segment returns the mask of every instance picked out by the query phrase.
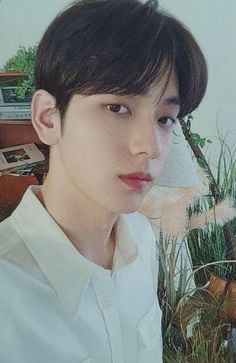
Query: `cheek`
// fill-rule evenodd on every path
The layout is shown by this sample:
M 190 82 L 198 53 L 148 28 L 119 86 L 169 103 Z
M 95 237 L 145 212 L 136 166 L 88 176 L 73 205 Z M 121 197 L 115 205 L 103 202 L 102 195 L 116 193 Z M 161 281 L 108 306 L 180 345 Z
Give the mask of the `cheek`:
M 80 172 L 87 175 L 92 176 L 96 175 L 100 179 L 108 170 L 116 165 L 117 159 L 119 162 L 122 140 L 117 133 L 111 133 L 110 129 L 106 130 L 94 126 L 92 127 L 80 127 L 75 132 L 65 136 L 62 145 L 62 149 L 64 160 L 69 160 L 68 168 L 76 170 L 79 175 Z
M 173 141 L 173 132 L 169 132 L 165 134 L 164 133 L 162 140 L 162 155 L 164 160 L 166 159 L 169 154 L 170 153 Z

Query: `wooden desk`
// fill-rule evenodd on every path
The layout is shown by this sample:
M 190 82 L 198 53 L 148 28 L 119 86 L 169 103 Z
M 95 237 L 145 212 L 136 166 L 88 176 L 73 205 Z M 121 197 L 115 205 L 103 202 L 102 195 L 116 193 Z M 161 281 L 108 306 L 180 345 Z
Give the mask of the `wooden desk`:
M 33 142 L 39 144 L 41 143 L 33 126 L 30 120 L 27 121 L 23 120 L 12 120 L 14 121 L 8 120 L 0 120 L 0 148 L 8 147 L 23 144 L 31 143 Z
M 34 184 L 38 184 L 38 182 L 42 176 L 44 171 L 43 170 L 38 172 L 37 179 L 34 175 L 26 176 L 19 176 L 5 175 L 0 178 L 0 221 L 8 217 L 16 207 L 19 203 L 22 197 L 28 186 Z M 31 143 L 42 144 L 38 137 L 32 125 L 31 121 L 20 121 L 0 120 L 0 148 L 8 147 L 23 144 Z
M 26 189 L 32 184 L 38 184 L 38 180 L 42 180 L 44 169 L 42 168 L 36 172 L 38 173 L 37 178 L 35 176 L 36 174 L 28 176 L 22 176 L 4 175 L 0 177 L 0 220 L 2 220 L 9 216 L 19 203 Z M 31 143 L 41 144 L 41 143 L 34 129 L 30 120 L 0 120 L 0 148 L 10 147 L 12 146 Z M 13 81 L 24 76 L 21 72 L 13 71 L 7 72 L 0 72 L 0 81 L 5 83 L 7 85 L 12 84 Z
M 38 185 L 37 179 L 33 176 L 20 176 L 4 175 L 0 177 L 0 221 L 1 221 L 8 217 L 12 213 L 19 203 L 24 193 L 29 185 Z

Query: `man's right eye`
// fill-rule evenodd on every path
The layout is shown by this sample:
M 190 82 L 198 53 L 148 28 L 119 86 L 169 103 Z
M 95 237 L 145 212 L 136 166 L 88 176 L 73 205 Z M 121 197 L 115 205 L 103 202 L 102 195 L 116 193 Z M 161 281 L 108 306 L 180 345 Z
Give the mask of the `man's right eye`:
M 110 111 L 114 113 L 120 114 L 124 114 L 129 113 L 129 112 L 128 108 L 123 105 L 114 103 L 115 104 L 110 104 L 106 105 L 106 108 Z
M 178 118 L 170 117 L 161 117 L 158 121 L 162 126 L 163 127 L 164 127 L 168 129 L 173 128 L 177 123 L 178 122 Z

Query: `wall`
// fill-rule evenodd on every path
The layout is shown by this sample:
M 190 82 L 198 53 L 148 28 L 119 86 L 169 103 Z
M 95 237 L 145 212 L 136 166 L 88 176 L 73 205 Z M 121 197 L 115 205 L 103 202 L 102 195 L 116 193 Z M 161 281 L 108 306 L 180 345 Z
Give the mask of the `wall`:
M 222 135 L 228 134 L 228 141 L 231 147 L 236 146 L 236 16 L 236 0 L 225 0 L 160 0 L 161 7 L 174 15 L 186 24 L 191 30 L 201 47 L 206 57 L 209 70 L 209 82 L 205 98 L 199 108 L 194 114 L 193 129 L 202 135 L 211 138 L 214 143 L 209 149 L 209 154 L 212 154 L 212 160 L 217 159 L 218 148 L 216 138 L 218 134 L 217 129 L 217 124 Z
M 3 66 L 7 59 L 15 53 L 19 45 L 28 47 L 29 46 L 37 43 L 40 39 L 46 28 L 55 15 L 70 3 L 72 1 L 66 0 L 1 0 L 0 5 L 0 68 Z
M 181 20 L 190 28 L 203 50 L 206 56 L 209 68 L 209 84 L 205 99 L 198 109 L 194 114 L 193 130 L 202 135 L 211 138 L 214 142 L 209 150 L 213 155 L 213 159 L 217 152 L 217 145 L 216 141 L 217 133 L 217 122 L 224 135 L 229 132 L 228 141 L 232 147 L 235 143 L 236 139 L 236 23 L 235 19 L 236 9 L 236 0 L 159 0 L 161 7 L 169 11 Z M 71 1 L 65 0 L 1 0 L 0 5 L 0 68 L 10 56 L 14 54 L 19 45 L 28 46 L 34 44 L 39 40 L 48 24 L 58 11 L 64 8 Z

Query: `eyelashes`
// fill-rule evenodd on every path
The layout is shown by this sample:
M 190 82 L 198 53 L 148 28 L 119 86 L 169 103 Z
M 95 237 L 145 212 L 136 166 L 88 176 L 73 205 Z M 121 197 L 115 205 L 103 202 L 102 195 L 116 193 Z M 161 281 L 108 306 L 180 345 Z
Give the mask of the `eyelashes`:
M 110 104 L 106 105 L 107 109 L 111 111 L 112 112 L 122 114 L 124 114 L 128 112 L 129 114 L 129 111 L 127 107 L 123 105 L 114 103 L 115 104 Z M 118 112 L 121 111 L 123 112 Z
M 106 107 L 109 111 L 118 115 L 130 115 L 131 113 L 127 107 L 121 104 L 117 103 L 113 103 L 111 104 L 107 104 Z M 177 124 L 178 120 L 178 117 L 164 116 L 156 120 L 159 123 L 164 127 L 170 129 L 168 128 L 172 128 Z
M 168 117 L 162 117 L 157 121 L 160 123 L 169 128 L 173 127 L 177 124 L 178 120 L 178 118 Z

